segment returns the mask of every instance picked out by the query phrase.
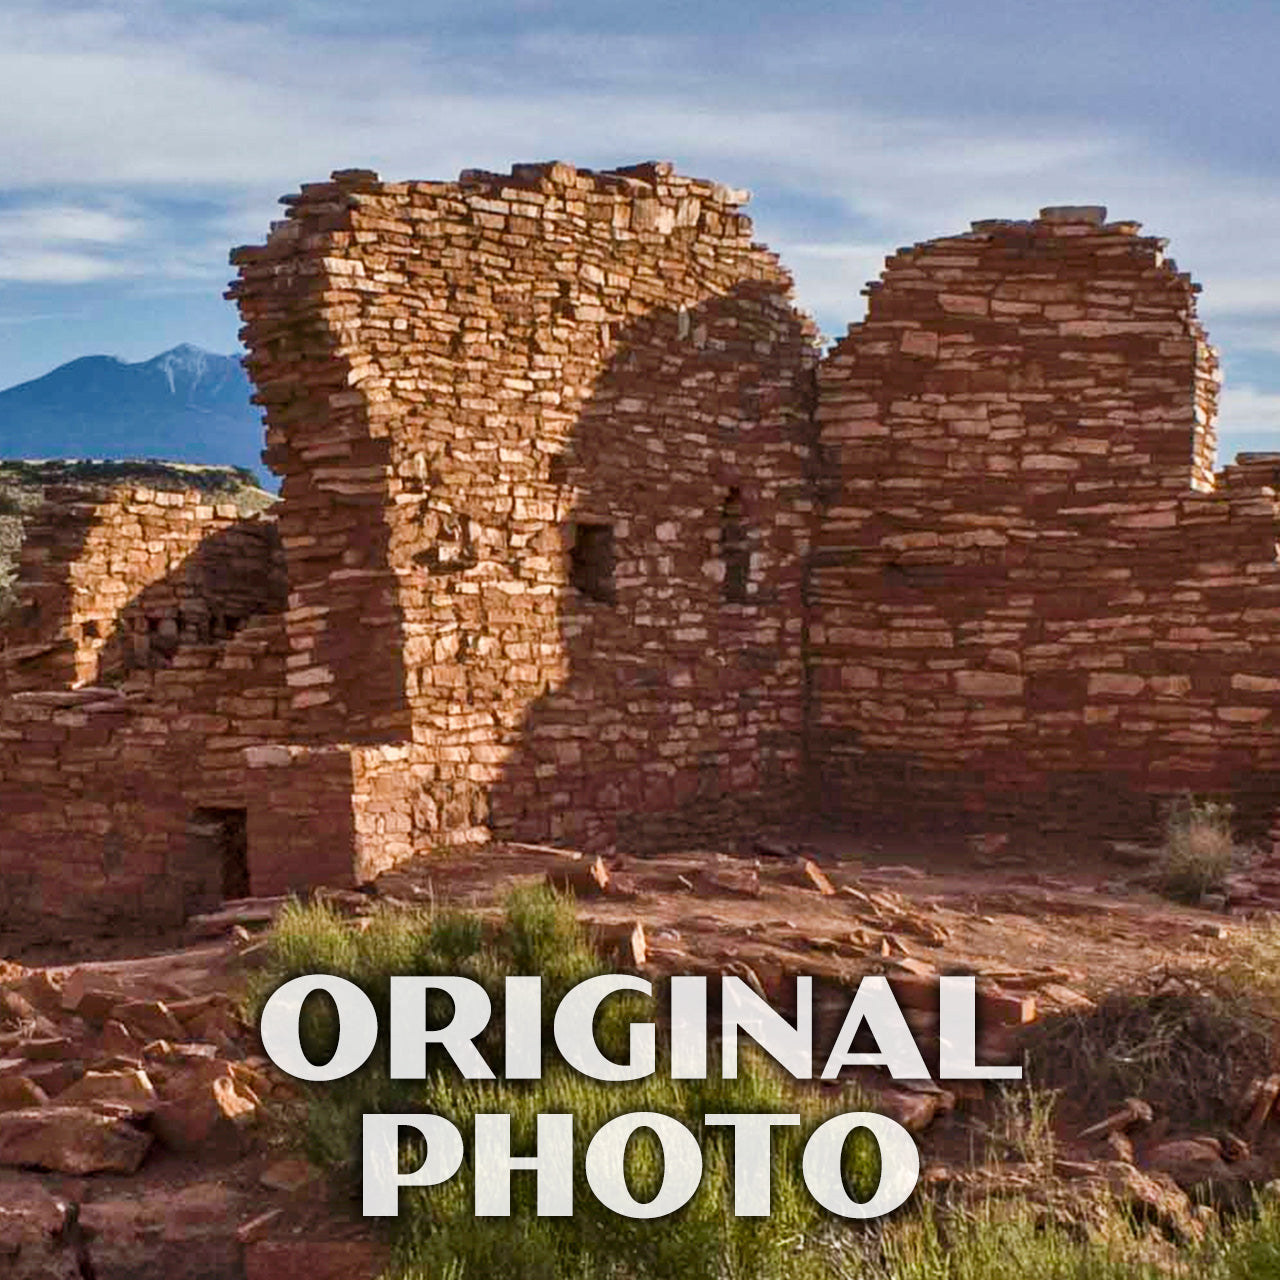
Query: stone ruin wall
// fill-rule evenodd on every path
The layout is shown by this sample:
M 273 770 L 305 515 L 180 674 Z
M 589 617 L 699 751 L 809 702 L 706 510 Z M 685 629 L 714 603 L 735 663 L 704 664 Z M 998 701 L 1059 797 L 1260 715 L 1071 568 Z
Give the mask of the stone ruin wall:
M 92 485 L 46 487 L 44 505 L 27 519 L 17 608 L 5 635 L 7 694 L 0 697 L 0 844 L 4 857 L 0 922 L 104 927 L 114 922 L 175 923 L 187 912 L 220 900 L 224 889 L 219 862 L 199 847 L 197 813 L 244 809 L 252 782 L 243 748 L 292 733 L 284 676 L 283 579 L 271 518 L 242 514 L 242 506 L 195 489 Z
M 283 477 L 280 523 L 291 579 L 289 680 L 313 741 L 368 746 L 356 760 L 358 830 L 395 850 L 498 833 L 587 844 L 728 829 L 736 818 L 793 804 L 801 780 L 803 577 L 813 513 L 809 417 L 816 332 L 790 305 L 791 278 L 752 238 L 734 192 L 651 165 L 601 174 L 554 164 L 518 166 L 508 176 L 466 171 L 457 183 L 383 183 L 359 170 L 302 190 L 264 247 L 236 251 L 248 362 L 268 418 L 268 461 Z M 570 583 L 580 526 L 603 527 L 607 565 L 595 597 Z M 306 758 L 292 753 L 288 775 L 305 789 Z M 726 530 L 737 569 L 726 585 Z
M 1103 223 L 1104 210 L 1046 210 L 1036 221 L 976 223 L 972 232 L 900 250 L 870 293 L 868 314 L 823 362 L 817 410 L 830 490 L 813 566 L 814 757 L 820 794 L 835 811 L 878 810 L 888 819 L 937 810 L 966 812 L 978 824 L 1018 819 L 1067 828 L 1107 826 L 1132 837 L 1146 826 L 1160 798 L 1183 791 L 1230 794 L 1261 816 L 1275 807 L 1274 774 L 1280 759 L 1280 573 L 1274 459 L 1254 458 L 1212 476 L 1217 362 L 1195 317 L 1195 287 L 1133 223 Z
M 16 585 L 17 601 L 0 637 L 0 694 L 115 681 L 132 671 L 165 665 L 183 644 L 231 635 L 247 618 L 282 607 L 285 585 L 274 523 L 267 517 L 246 514 L 235 501 L 193 489 L 164 489 L 125 485 L 46 485 L 42 504 L 26 517 Z
M 1154 795 L 1222 791 L 1269 810 L 1280 649 L 1275 455 L 1250 455 L 1213 475 L 1216 362 L 1194 315 L 1194 287 L 1132 223 L 1104 223 L 1098 210 L 1055 210 L 1030 223 L 997 223 L 899 252 L 872 293 L 868 317 L 818 366 L 812 325 L 790 306 L 790 277 L 751 237 L 736 194 L 653 165 L 597 174 L 555 163 L 437 183 L 386 184 L 359 170 L 304 189 L 264 246 L 238 251 L 237 297 L 283 498 L 270 519 L 243 519 L 197 493 L 67 497 L 74 520 L 32 524 L 22 578 L 42 610 L 7 628 L 0 726 L 1 919 L 174 922 L 228 889 L 210 835 L 227 814 L 242 816 L 252 892 L 366 879 L 415 850 L 498 835 L 598 848 L 716 838 L 794 816 L 966 814 L 971 823 L 1143 827 Z

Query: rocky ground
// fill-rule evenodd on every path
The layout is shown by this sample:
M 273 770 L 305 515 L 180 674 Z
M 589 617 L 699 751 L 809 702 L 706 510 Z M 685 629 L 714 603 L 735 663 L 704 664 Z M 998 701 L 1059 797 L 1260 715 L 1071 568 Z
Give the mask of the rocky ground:
M 0 970 L 0 1275 L 21 1280 L 276 1280 L 374 1277 L 387 1255 L 348 1201 L 339 1201 L 297 1149 L 283 1117 L 294 1094 L 236 1014 L 236 997 L 263 946 L 259 935 L 280 903 L 266 900 L 230 904 L 222 914 L 193 921 L 180 939 L 0 939 Z M 1257 913 L 1280 907 L 1280 869 L 1261 857 L 1217 911 L 1178 907 L 1154 895 L 1147 855 L 1125 846 L 1090 864 L 994 837 L 923 850 L 881 839 L 828 836 L 801 843 L 766 838 L 733 854 L 696 850 L 654 858 L 583 858 L 533 845 L 496 845 L 479 854 L 423 857 L 384 876 L 369 892 L 328 895 L 355 918 L 379 907 L 447 902 L 493 912 L 509 885 L 536 876 L 572 889 L 599 945 L 646 975 L 736 973 L 785 1009 L 799 973 L 815 977 L 817 1039 L 833 1036 L 860 975 L 886 972 L 929 1063 L 939 973 L 974 973 L 979 979 L 979 1062 L 1017 1061 L 1021 1041 L 1050 1018 L 1089 1010 L 1110 991 L 1206 963 Z M 1196 1128 L 1173 1109 L 1135 1099 L 1108 1115 L 1092 1114 L 1069 1090 L 1056 1109 L 1052 1148 L 1009 1132 L 1008 1102 L 995 1086 L 948 1081 L 907 1088 L 864 1070 L 855 1081 L 918 1135 L 925 1186 L 963 1196 L 1022 1195 L 1054 1212 L 1086 1218 L 1101 1197 L 1118 1195 L 1178 1240 L 1202 1233 L 1206 1200 L 1223 1200 L 1271 1180 L 1280 1165 L 1280 1128 L 1270 1116 L 1280 1076 L 1258 1078 L 1230 1124 Z

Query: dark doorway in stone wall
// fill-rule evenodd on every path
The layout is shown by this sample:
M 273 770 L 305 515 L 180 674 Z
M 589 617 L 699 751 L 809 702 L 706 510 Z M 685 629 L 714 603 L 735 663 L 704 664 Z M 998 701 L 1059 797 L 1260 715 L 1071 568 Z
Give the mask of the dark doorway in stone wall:
M 248 842 L 247 833 L 247 810 L 243 808 L 200 808 L 194 812 L 192 826 L 204 846 L 208 866 L 216 868 L 211 878 L 218 881 L 221 899 L 237 899 L 249 896 Z

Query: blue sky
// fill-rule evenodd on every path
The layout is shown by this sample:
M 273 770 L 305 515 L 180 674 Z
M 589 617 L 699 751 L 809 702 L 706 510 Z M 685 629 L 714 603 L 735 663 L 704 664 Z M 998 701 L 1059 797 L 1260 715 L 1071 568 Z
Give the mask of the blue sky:
M 799 299 L 832 338 L 862 314 L 861 289 L 897 245 L 965 229 L 972 218 L 1032 216 L 1042 204 L 1097 203 L 1171 240 L 1170 253 L 1204 285 L 1200 311 L 1224 359 L 1223 450 L 1280 448 L 1280 83 L 1280 7 L 1273 4 L 1071 0 L 1069 4 L 908 0 L 887 4 L 703 0 L 554 3 L 537 0 L 411 0 L 362 6 L 347 0 L 140 0 L 113 4 L 5 1 L 0 14 L 0 388 L 91 352 L 140 360 L 185 339 L 219 351 L 236 350 L 237 316 L 223 297 L 229 247 L 262 240 L 282 195 L 341 166 L 374 167 L 386 178 L 453 178 L 462 167 L 506 169 L 514 161 L 562 158 L 590 168 L 669 158 L 683 171 L 751 189 L 756 231 L 795 271 Z

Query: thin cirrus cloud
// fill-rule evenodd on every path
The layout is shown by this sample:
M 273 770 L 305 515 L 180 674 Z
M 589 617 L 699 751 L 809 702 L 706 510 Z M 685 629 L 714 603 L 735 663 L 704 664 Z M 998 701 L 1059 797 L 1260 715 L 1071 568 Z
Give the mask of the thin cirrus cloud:
M 119 244 L 137 236 L 143 225 L 136 219 L 105 210 L 67 205 L 36 205 L 0 210 L 0 238 L 6 241 L 72 242 L 102 244 Z
M 68 251 L 53 251 L 44 249 L 24 250 L 19 246 L 0 248 L 0 282 L 6 281 L 29 284 L 74 285 L 93 283 L 127 275 L 129 271 L 127 265 L 87 253 Z
M 1122 12 L 1099 0 L 1039 13 L 1034 24 L 1013 1 L 903 0 L 898 6 L 710 0 L 699 6 L 442 0 L 381 5 L 376 19 L 333 0 L 217 0 L 205 5 L 149 0 L 122 6 L 77 2 L 6 5 L 0 16 L 0 163 L 11 208 L 0 207 L 0 283 L 112 285 L 125 308 L 161 291 L 220 294 L 229 246 L 263 238 L 280 194 L 346 165 L 372 166 L 392 178 L 449 177 L 465 166 L 504 168 L 519 160 L 561 158 L 596 168 L 654 157 L 756 192 L 748 211 L 796 277 L 798 299 L 833 337 L 863 313 L 861 291 L 898 244 L 964 230 L 972 218 L 1032 217 L 1043 204 L 1099 203 L 1172 239 L 1171 252 L 1206 286 L 1200 310 L 1223 348 L 1251 354 L 1248 383 L 1226 390 L 1223 417 L 1279 431 L 1272 398 L 1280 394 L 1280 174 L 1265 127 L 1272 74 L 1262 53 L 1277 22 L 1267 11 L 1225 1 L 1257 26 L 1256 39 L 1226 40 L 1189 0 L 1137 1 Z
M 143 234 L 146 225 L 138 219 L 105 209 L 65 204 L 22 205 L 0 209 L 0 280 L 29 284 L 74 285 L 101 281 L 129 274 L 130 267 L 118 254 Z

